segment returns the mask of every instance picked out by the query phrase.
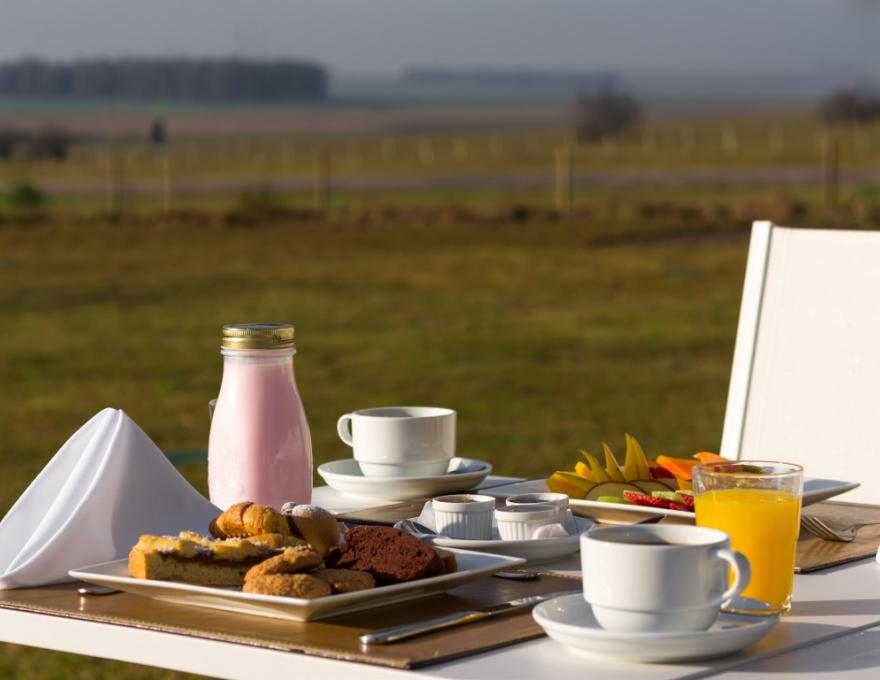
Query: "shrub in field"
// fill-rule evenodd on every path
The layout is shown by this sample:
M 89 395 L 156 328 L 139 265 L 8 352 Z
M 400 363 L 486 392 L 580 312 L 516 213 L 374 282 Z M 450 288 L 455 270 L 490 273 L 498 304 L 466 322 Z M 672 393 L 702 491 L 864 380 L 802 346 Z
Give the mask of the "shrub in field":
M 837 90 L 820 103 L 819 114 L 822 119 L 829 123 L 847 123 L 866 124 L 880 118 L 880 97 L 872 96 L 865 92 L 852 89 Z
M 75 140 L 73 134 L 63 129 L 57 128 L 47 128 L 35 134 L 30 141 L 29 150 L 32 157 L 36 158 L 60 161 L 65 160 L 69 154 L 70 148 Z
M 2 128 L 0 132 L 0 159 L 11 159 L 19 148 L 28 158 L 35 159 L 64 160 L 68 157 L 70 148 L 75 141 L 74 134 L 60 128 L 48 128 L 34 133 L 29 131 L 13 128 Z
M 246 189 L 239 193 L 234 207 L 227 217 L 227 223 L 242 225 L 285 218 L 291 215 L 291 209 L 284 200 L 280 192 L 268 185 L 263 185 L 258 187 Z
M 592 142 L 608 137 L 619 136 L 637 126 L 641 117 L 641 107 L 634 97 L 607 86 L 594 94 L 579 96 L 577 101 L 576 122 L 576 132 L 578 140 Z
M 26 180 L 19 180 L 12 183 L 7 190 L 4 197 L 6 205 L 11 209 L 18 212 L 37 213 L 41 211 L 45 206 L 47 202 L 47 196 L 38 186 L 31 182 Z

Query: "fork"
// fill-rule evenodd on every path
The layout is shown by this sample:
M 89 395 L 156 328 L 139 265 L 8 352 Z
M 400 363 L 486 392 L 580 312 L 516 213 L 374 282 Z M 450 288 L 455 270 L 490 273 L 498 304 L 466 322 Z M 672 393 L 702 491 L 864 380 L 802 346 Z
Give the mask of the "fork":
M 852 542 L 856 537 L 858 530 L 866 526 L 880 524 L 880 521 L 856 523 L 842 529 L 835 529 L 831 527 L 823 521 L 814 516 L 802 515 L 800 521 L 800 526 L 821 539 L 842 542 Z

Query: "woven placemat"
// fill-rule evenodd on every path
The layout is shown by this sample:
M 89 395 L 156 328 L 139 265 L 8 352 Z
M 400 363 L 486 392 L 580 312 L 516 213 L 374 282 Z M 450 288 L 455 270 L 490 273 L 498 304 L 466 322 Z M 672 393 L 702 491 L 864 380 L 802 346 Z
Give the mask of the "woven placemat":
M 389 626 L 415 622 L 457 611 L 500 603 L 515 598 L 581 588 L 580 581 L 546 575 L 535 581 L 513 581 L 487 576 L 441 595 L 418 600 L 418 606 L 414 607 L 412 601 L 317 621 L 301 623 L 164 602 L 125 593 L 96 597 L 80 597 L 76 591 L 80 584 L 0 591 L 0 607 L 80 620 L 106 623 L 251 646 L 405 669 L 417 668 L 439 663 L 540 637 L 544 633 L 527 612 L 488 620 L 388 645 L 364 646 L 357 640 L 361 634 Z
M 826 501 L 806 507 L 802 510 L 803 514 L 818 517 L 834 528 L 842 528 L 856 523 L 877 521 L 878 524 L 860 529 L 854 541 L 848 543 L 824 540 L 802 531 L 798 542 L 795 573 L 806 573 L 875 556 L 880 545 L 880 506 L 834 501 Z

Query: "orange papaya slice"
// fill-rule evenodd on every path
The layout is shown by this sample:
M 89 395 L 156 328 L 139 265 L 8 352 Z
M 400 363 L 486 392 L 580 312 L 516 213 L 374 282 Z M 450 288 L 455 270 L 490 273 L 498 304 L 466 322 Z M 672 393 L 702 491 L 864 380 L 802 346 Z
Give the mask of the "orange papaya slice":
M 699 461 L 676 458 L 661 455 L 657 457 L 657 464 L 661 467 L 673 474 L 674 477 L 679 480 L 691 480 L 692 476 L 692 470 L 693 466 L 699 464 Z
M 731 460 L 717 454 L 709 452 L 699 452 L 694 454 L 693 458 L 697 459 L 700 463 L 723 462 L 727 462 Z

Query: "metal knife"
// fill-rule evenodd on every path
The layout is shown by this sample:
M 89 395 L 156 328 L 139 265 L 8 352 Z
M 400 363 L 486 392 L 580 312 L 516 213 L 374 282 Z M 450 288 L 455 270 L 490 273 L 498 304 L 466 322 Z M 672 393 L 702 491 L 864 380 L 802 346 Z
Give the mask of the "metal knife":
M 421 622 L 382 629 L 360 636 L 360 642 L 367 645 L 374 644 L 384 644 L 406 639 L 428 633 L 482 620 L 495 616 L 513 613 L 529 608 L 543 601 L 581 591 L 577 589 L 515 599 L 500 604 L 478 609 L 458 612 L 426 620 Z

